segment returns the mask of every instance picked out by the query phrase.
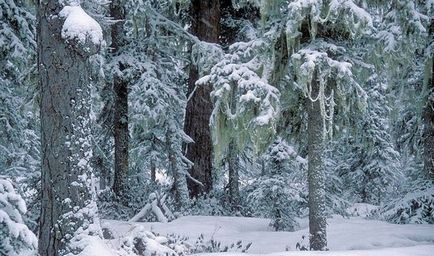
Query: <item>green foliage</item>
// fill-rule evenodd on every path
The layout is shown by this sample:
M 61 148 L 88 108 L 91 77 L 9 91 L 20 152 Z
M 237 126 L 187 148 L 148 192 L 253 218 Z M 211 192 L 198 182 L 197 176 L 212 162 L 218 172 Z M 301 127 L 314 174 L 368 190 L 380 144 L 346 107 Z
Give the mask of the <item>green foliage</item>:
M 277 230 L 287 230 L 292 231 L 296 229 L 298 225 L 295 218 L 300 217 L 304 214 L 307 207 L 307 194 L 306 177 L 304 173 L 307 167 L 306 160 L 297 155 L 293 147 L 290 146 L 284 141 L 278 138 L 270 147 L 267 153 L 265 169 L 269 171 L 257 178 L 246 188 L 247 200 L 247 204 L 252 210 L 254 216 L 270 218 L 272 221 L 271 225 Z
M 28 228 L 24 223 L 22 217 L 27 211 L 25 203 L 21 196 L 16 193 L 11 183 L 7 180 L 0 178 L 0 237 L 2 238 L 0 242 L 0 254 L 3 255 L 17 256 L 26 253 L 33 253 L 37 247 L 37 238 Z
M 263 58 L 262 53 L 267 46 L 267 40 L 258 39 L 243 43 L 237 43 L 230 46 L 230 53 L 226 54 L 223 59 L 212 68 L 210 74 L 203 77 L 196 83 L 200 85 L 212 84 L 214 89 L 211 94 L 214 104 L 214 108 L 210 122 L 213 129 L 213 142 L 216 147 L 215 152 L 215 161 L 218 163 L 224 156 L 230 141 L 234 139 L 239 150 L 249 144 L 253 145 L 257 152 L 261 152 L 270 142 L 275 132 L 275 126 L 280 109 L 279 104 L 279 99 L 280 95 L 279 91 L 268 83 L 266 73 L 267 57 Z

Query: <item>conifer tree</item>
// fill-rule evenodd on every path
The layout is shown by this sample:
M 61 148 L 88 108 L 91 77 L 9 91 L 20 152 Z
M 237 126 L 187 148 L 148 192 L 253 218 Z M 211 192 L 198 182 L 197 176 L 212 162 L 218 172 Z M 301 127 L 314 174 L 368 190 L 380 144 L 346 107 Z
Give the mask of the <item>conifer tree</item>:
M 39 1 L 38 10 L 38 65 L 41 93 L 42 171 L 42 199 L 39 235 L 39 255 L 56 255 L 77 254 L 83 251 L 92 242 L 98 242 L 92 236 L 97 238 L 99 234 L 99 225 L 97 217 L 97 209 L 91 189 L 92 177 L 92 169 L 90 165 L 92 154 L 92 149 L 90 121 L 90 87 L 88 73 L 88 63 L 89 57 L 96 53 L 103 43 L 102 30 L 98 23 L 87 14 L 76 1 L 62 2 L 55 0 Z M 77 21 L 82 25 L 77 28 Z
M 196 197 L 204 193 L 209 193 L 212 189 L 212 157 L 213 157 L 211 133 L 209 127 L 209 121 L 213 107 L 210 95 L 212 88 L 210 85 L 196 86 L 196 82 L 202 74 L 199 66 L 192 65 L 189 73 L 188 92 L 191 96 L 187 104 L 185 120 L 185 132 L 194 142 L 186 145 L 186 156 L 193 164 L 189 171 L 190 175 L 195 179 L 188 179 L 188 185 L 190 197 Z M 219 39 L 220 5 L 218 0 L 203 1 L 199 0 L 192 0 L 190 4 L 191 28 L 191 33 L 196 36 L 200 40 L 211 43 L 217 43 Z
M 113 77 L 114 104 L 113 108 L 114 112 L 113 119 L 113 129 L 115 153 L 114 162 L 114 175 L 113 192 L 119 197 L 125 196 L 128 171 L 129 134 L 128 125 L 128 81 L 121 75 L 125 67 L 123 63 L 119 63 L 118 67 L 120 74 L 115 73 Z M 111 28 L 111 42 L 112 54 L 118 55 L 125 43 L 123 28 L 126 16 L 125 13 L 125 2 L 116 0 L 111 2 L 110 7 L 110 14 L 115 22 Z

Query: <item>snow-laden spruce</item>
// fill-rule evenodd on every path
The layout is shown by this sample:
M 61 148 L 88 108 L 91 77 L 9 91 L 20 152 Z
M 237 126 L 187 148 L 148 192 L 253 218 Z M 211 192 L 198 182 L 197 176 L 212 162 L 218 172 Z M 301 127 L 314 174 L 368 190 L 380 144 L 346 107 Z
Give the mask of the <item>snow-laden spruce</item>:
M 307 161 L 296 153 L 294 148 L 281 138 L 277 138 L 270 146 L 265 155 L 264 173 L 259 177 L 253 180 L 249 187 L 246 189 L 248 205 L 254 210 L 254 215 L 258 217 L 263 217 L 271 219 L 270 225 L 277 231 L 287 230 L 288 231 L 293 231 L 299 228 L 296 218 L 303 215 L 306 211 L 307 207 L 307 194 L 306 177 Z
M 237 148 L 241 148 L 250 143 L 255 146 L 257 151 L 263 150 L 264 146 L 270 143 L 270 140 L 275 132 L 275 127 L 280 108 L 279 100 L 280 94 L 276 88 L 269 84 L 266 71 L 269 64 L 268 57 L 263 55 L 266 46 L 268 42 L 261 39 L 257 39 L 246 43 L 242 42 L 231 45 L 229 53 L 225 55 L 223 59 L 212 68 L 210 74 L 203 77 L 196 82 L 200 86 L 205 86 L 205 84 L 212 84 L 214 89 L 211 94 L 214 104 L 214 109 L 212 114 L 210 123 L 213 128 L 213 140 L 216 147 L 216 161 L 224 157 L 231 140 L 234 140 Z
M 0 174 L 14 181 L 19 180 L 20 185 L 17 189 L 29 206 L 28 224 L 31 229 L 35 228 L 39 212 L 38 203 L 37 193 L 33 193 L 40 176 L 39 168 L 40 162 L 40 155 L 39 124 L 36 100 L 36 93 L 37 82 L 35 78 L 37 71 L 35 63 L 36 57 L 36 24 L 33 3 L 25 1 L 5 0 L 0 0 Z
M 27 253 L 35 252 L 38 243 L 37 238 L 35 235 L 24 223 L 22 215 L 26 214 L 27 210 L 25 202 L 19 194 L 17 194 L 10 181 L 0 178 L 0 238 L 1 236 L 0 245 L 0 255 L 18 256 Z

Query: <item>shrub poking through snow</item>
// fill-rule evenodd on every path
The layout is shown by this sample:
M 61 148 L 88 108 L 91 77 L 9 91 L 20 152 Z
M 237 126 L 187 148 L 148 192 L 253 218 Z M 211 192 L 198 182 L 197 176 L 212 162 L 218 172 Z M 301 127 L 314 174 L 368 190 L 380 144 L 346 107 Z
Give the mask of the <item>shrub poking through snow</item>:
M 198 197 L 193 199 L 190 206 L 183 214 L 186 215 L 191 215 L 214 216 L 230 216 L 232 212 L 228 209 L 224 196 L 223 191 L 216 190 L 212 193 L 208 195 L 202 195 Z
M 300 251 L 308 251 L 310 247 L 309 244 L 309 240 L 305 238 L 307 237 L 304 235 L 303 234 L 300 241 L 296 243 L 296 249 Z
M 166 236 L 161 236 L 146 230 L 142 227 L 134 227 L 129 236 L 125 237 L 121 242 L 121 247 L 119 251 L 119 255 L 124 256 L 130 255 L 159 256 L 182 256 L 200 253 L 229 252 L 240 252 L 244 253 L 248 251 L 252 244 L 251 242 L 245 245 L 240 240 L 229 245 L 223 245 L 221 242 L 217 241 L 212 237 L 208 240 L 202 233 L 194 242 L 188 237 L 175 234 L 169 234 Z
M 19 194 L 16 193 L 12 185 L 8 180 L 0 179 L 0 251 L 0 255 L 8 255 L 10 256 L 21 255 L 26 252 L 36 250 L 37 246 L 37 239 L 36 237 L 23 222 L 22 215 L 26 213 L 27 209 L 24 201 Z
M 248 250 L 252 244 L 251 242 L 244 246 L 242 240 L 240 240 L 236 242 L 229 245 L 222 245 L 222 243 L 218 241 L 214 240 L 213 236 L 210 240 L 205 239 L 204 235 L 202 233 L 198 238 L 194 244 L 194 245 L 190 251 L 189 254 L 203 253 L 226 252 L 240 252 L 244 253 L 248 251 Z
M 118 252 L 119 255 L 124 256 L 134 255 L 147 256 L 177 256 L 180 254 L 168 247 L 168 239 L 162 236 L 158 236 L 149 231 L 147 231 L 142 227 L 135 227 L 130 231 L 131 233 L 121 241 L 121 247 Z

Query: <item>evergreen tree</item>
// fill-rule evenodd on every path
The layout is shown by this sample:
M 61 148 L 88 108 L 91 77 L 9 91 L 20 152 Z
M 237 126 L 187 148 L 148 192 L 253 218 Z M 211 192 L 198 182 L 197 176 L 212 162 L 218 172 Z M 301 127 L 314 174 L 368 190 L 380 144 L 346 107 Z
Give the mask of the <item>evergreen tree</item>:
M 403 177 L 399 165 L 399 153 L 395 150 L 390 133 L 390 126 L 388 121 L 389 109 L 385 94 L 386 90 L 386 85 L 373 76 L 368 82 L 371 88 L 366 91 L 369 99 L 367 110 L 361 125 L 361 129 L 365 134 L 360 139 L 359 143 L 357 165 L 352 166 L 353 170 L 348 174 L 351 181 L 352 187 L 359 196 L 361 201 L 366 203 L 379 204 L 387 198 L 396 198 L 398 183 Z
M 114 177 L 113 190 L 116 195 L 120 198 L 124 197 L 126 193 L 126 187 L 128 172 L 129 137 L 128 122 L 128 81 L 124 78 L 122 74 L 126 66 L 121 62 L 118 63 L 118 73 L 114 72 L 113 77 L 114 104 L 113 108 L 114 112 L 113 119 L 113 129 L 115 153 L 114 160 Z M 123 27 L 126 16 L 125 11 L 125 5 L 124 1 L 119 1 L 115 0 L 110 3 L 110 14 L 115 23 L 111 27 L 111 47 L 113 55 L 118 55 L 125 43 Z
M 37 220 L 39 212 L 39 205 L 40 195 L 38 191 L 40 172 L 39 164 L 40 160 L 39 117 L 37 107 L 38 95 L 36 73 L 36 53 L 34 4 L 27 1 L 0 1 L 0 104 L 0 174 L 5 176 L 12 180 L 21 183 L 17 190 L 24 198 L 30 210 L 23 218 L 32 230 L 37 230 Z
M 0 173 L 1 174 L 16 178 L 22 177 L 37 176 L 39 153 L 39 143 L 37 129 L 33 123 L 38 121 L 38 116 L 33 112 L 35 99 L 33 95 L 36 91 L 35 80 L 35 66 L 32 64 L 35 59 L 35 18 L 31 11 L 31 6 L 23 4 L 21 1 L 0 1 L 0 84 L 1 88 L 0 93 Z
M 92 148 L 90 122 L 90 87 L 88 73 L 88 58 L 97 52 L 103 43 L 101 26 L 87 14 L 75 0 L 69 3 L 60 3 L 56 1 L 41 1 L 38 6 L 38 66 L 41 91 L 42 171 L 42 199 L 38 250 L 41 255 L 58 255 L 77 254 L 83 251 L 91 242 L 98 242 L 92 237 L 99 237 L 99 225 L 97 217 L 97 210 L 91 190 L 92 176 L 92 170 L 90 163 L 92 156 Z
M 266 171 L 249 186 L 247 193 L 247 201 L 257 216 L 270 218 L 272 221 L 271 225 L 277 230 L 287 230 L 292 231 L 299 227 L 295 217 L 300 217 L 307 208 L 307 194 L 306 177 L 305 173 L 308 162 L 297 154 L 293 147 L 289 146 L 283 139 L 279 138 L 271 144 L 265 155 L 265 164 L 264 168 Z
M 0 234 L 1 238 L 0 245 L 0 254 L 3 255 L 17 256 L 26 253 L 34 252 L 37 248 L 37 238 L 24 223 L 22 216 L 27 211 L 25 202 L 20 195 L 16 193 L 10 181 L 0 178 Z
M 189 171 L 190 175 L 195 179 L 188 179 L 188 186 L 191 197 L 196 197 L 204 193 L 209 193 L 212 189 L 212 144 L 211 133 L 209 127 L 209 122 L 213 107 L 210 95 L 212 89 L 211 85 L 197 86 L 196 82 L 202 74 L 204 69 L 200 65 L 203 60 L 198 60 L 201 62 L 191 65 L 189 76 L 188 89 L 189 100 L 187 104 L 184 128 L 185 132 L 194 142 L 186 145 L 186 156 L 193 164 Z M 211 43 L 217 43 L 219 39 L 220 5 L 218 0 L 203 1 L 197 0 L 192 0 L 190 4 L 191 28 L 191 33 L 196 36 L 200 40 Z

